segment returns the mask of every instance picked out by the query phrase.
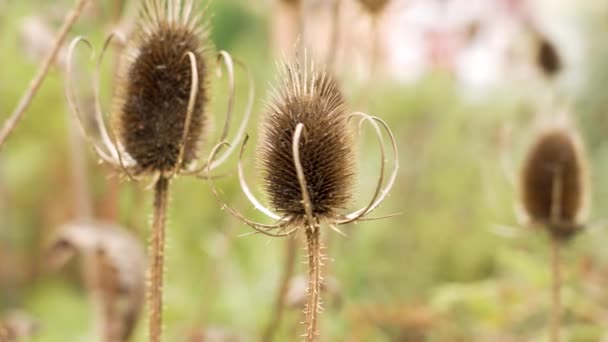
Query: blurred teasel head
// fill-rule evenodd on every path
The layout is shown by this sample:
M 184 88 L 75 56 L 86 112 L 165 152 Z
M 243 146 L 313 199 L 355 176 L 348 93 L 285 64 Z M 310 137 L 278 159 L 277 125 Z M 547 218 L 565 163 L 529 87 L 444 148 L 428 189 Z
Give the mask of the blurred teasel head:
M 364 10 L 368 12 L 371 15 L 378 15 L 384 11 L 390 1 L 391 0 L 359 0 L 360 5 L 362 6 Z
M 563 67 L 563 63 L 557 48 L 555 44 L 546 37 L 538 33 L 537 42 L 536 61 L 538 66 L 540 70 L 546 77 L 550 78 L 559 74 Z
M 563 238 L 571 237 L 580 230 L 584 221 L 588 204 L 588 187 L 587 162 L 583 147 L 579 137 L 573 128 L 562 125 L 555 125 L 539 132 L 529 150 L 522 169 L 521 178 L 521 189 L 522 203 L 529 220 L 533 223 L 544 225 L 554 237 Z

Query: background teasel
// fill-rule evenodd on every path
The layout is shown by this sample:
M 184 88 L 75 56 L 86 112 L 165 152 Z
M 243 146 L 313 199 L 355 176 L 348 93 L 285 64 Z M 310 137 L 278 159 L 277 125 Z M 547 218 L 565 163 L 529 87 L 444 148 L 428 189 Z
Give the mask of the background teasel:
M 520 189 L 522 205 L 530 223 L 544 225 L 554 238 L 566 239 L 571 237 L 581 229 L 588 213 L 589 204 L 588 173 L 587 161 L 582 143 L 579 136 L 573 128 L 562 125 L 554 125 L 543 129 L 538 133 L 529 149 L 522 169 Z
M 280 215 L 263 206 L 252 193 L 245 179 L 241 160 L 238 165 L 239 181 L 246 196 L 257 209 L 278 222 L 272 225 L 257 223 L 246 218 L 222 199 L 210 178 L 209 182 L 215 195 L 227 210 L 253 228 L 256 232 L 275 237 L 285 237 L 304 230 L 308 253 L 308 285 L 306 311 L 306 341 L 316 341 L 318 333 L 318 314 L 321 303 L 321 269 L 324 257 L 321 253 L 320 229 L 325 225 L 341 233 L 337 226 L 361 220 L 383 202 L 395 181 L 398 165 L 396 142 L 389 128 L 381 119 L 359 112 L 348 114 L 343 96 L 334 81 L 324 71 L 315 69 L 315 65 L 304 56 L 303 61 L 284 62 L 280 72 L 280 81 L 267 107 L 262 126 L 261 146 L 258 151 L 258 158 L 264 177 L 264 187 L 272 206 Z M 356 116 L 371 124 L 380 144 L 381 158 L 380 174 L 375 192 L 367 206 L 349 214 L 340 214 L 340 210 L 347 207 L 352 195 L 352 187 L 355 175 L 353 156 L 353 141 L 348 121 Z M 386 131 L 391 141 L 394 165 L 392 172 L 385 184 L 385 146 L 382 129 Z M 224 145 L 219 143 L 211 153 L 210 158 Z M 246 139 L 241 148 L 241 158 L 246 144 Z
M 145 281 L 145 256 L 144 249 L 140 241 L 126 229 L 115 225 L 88 220 L 73 222 L 62 226 L 53 240 L 48 251 L 48 260 L 52 268 L 56 269 L 63 266 L 76 255 L 81 259 L 81 267 L 87 290 L 95 309 L 94 315 L 95 321 L 95 336 L 98 336 L 100 341 L 128 341 L 134 330 L 138 321 L 143 304 Z
M 551 319 L 549 325 L 550 341 L 555 342 L 560 340 L 561 316 L 561 301 L 560 297 L 561 281 L 560 249 L 563 243 L 582 230 L 587 214 L 589 198 L 587 159 L 580 139 L 574 128 L 565 123 L 559 123 L 544 128 L 535 138 L 522 167 L 521 182 L 521 198 L 523 207 L 531 223 L 545 227 L 551 238 L 552 294 Z
M 370 15 L 375 16 L 379 15 L 380 13 L 384 11 L 390 1 L 391 0 L 358 0 L 360 4 Z
M 149 311 L 149 335 L 152 341 L 160 341 L 162 337 L 162 308 L 164 264 L 165 226 L 170 182 L 178 173 L 206 177 L 204 173 L 219 166 L 232 152 L 232 147 L 217 159 L 209 159 L 209 165 L 198 166 L 196 161 L 198 145 L 204 131 L 210 73 L 213 63 L 210 53 L 211 49 L 206 27 L 200 18 L 199 8 L 196 0 L 146 0 L 141 3 L 138 25 L 133 35 L 128 40 L 121 60 L 112 110 L 110 131 L 106 128 L 99 99 L 99 68 L 105 51 L 112 39 L 121 37 L 114 33 L 109 36 L 99 57 L 94 79 L 96 109 L 95 118 L 100 133 L 87 136 L 101 159 L 115 168 L 122 171 L 131 179 L 140 179 L 146 176 L 152 176 L 154 180 L 154 211 L 150 246 L 149 281 L 147 292 Z M 231 56 L 226 51 L 220 51 L 217 56 L 226 65 L 229 88 L 228 105 L 225 124 L 220 139 L 225 141 L 230 126 L 234 99 L 234 68 Z M 253 95 L 252 79 L 250 74 L 250 86 L 249 103 L 234 141 L 241 140 L 251 111 Z M 79 108 L 72 94 L 71 76 L 67 77 L 66 90 L 71 109 L 83 127 Z M 68 53 L 68 74 L 72 73 L 71 63 L 76 46 L 85 39 L 78 37 L 71 43 Z M 101 141 L 95 141 L 92 136 L 99 136 Z

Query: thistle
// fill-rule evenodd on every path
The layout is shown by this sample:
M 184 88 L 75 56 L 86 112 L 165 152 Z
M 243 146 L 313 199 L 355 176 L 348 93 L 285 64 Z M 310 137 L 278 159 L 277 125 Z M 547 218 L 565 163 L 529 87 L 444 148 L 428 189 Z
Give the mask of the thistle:
M 553 276 L 552 299 L 552 317 L 550 327 L 551 341 L 559 341 L 560 319 L 560 298 L 559 294 L 561 285 L 560 259 L 559 255 L 562 244 L 582 230 L 585 217 L 588 199 L 586 159 L 582 145 L 576 132 L 567 127 L 557 126 L 545 130 L 537 136 L 529 151 L 522 170 L 521 181 L 521 193 L 523 206 L 530 222 L 544 227 L 551 237 L 552 243 L 552 272 Z
M 281 69 L 281 80 L 266 111 L 262 126 L 261 146 L 258 151 L 258 160 L 264 179 L 263 187 L 276 213 L 265 207 L 252 193 L 245 179 L 241 159 L 238 165 L 239 181 L 246 196 L 255 207 L 278 223 L 272 224 L 257 223 L 246 218 L 222 199 L 210 178 L 209 182 L 215 195 L 227 210 L 260 233 L 271 236 L 283 237 L 304 231 L 308 253 L 308 289 L 306 309 L 306 341 L 315 341 L 318 333 L 318 314 L 320 307 L 321 270 L 323 258 L 320 235 L 322 227 L 326 226 L 340 233 L 337 226 L 360 220 L 377 208 L 385 199 L 395 180 L 398 167 L 396 145 L 391 131 L 381 119 L 362 113 L 348 114 L 343 96 L 336 84 L 326 73 L 316 69 L 305 57 L 303 62 L 286 63 Z M 342 214 L 341 210 L 347 208 L 352 197 L 352 190 L 356 174 L 354 159 L 354 141 L 348 120 L 355 117 L 370 123 L 378 137 L 381 149 L 381 168 L 376 190 L 370 202 L 363 208 L 349 214 Z M 382 129 L 390 136 L 395 166 L 388 180 L 384 185 L 385 147 Z M 210 158 L 224 145 L 219 143 L 212 152 Z M 246 144 L 246 138 L 241 149 L 241 158 Z
M 94 78 L 96 113 L 94 119 L 99 131 L 96 135 L 85 134 L 95 149 L 101 160 L 121 171 L 131 180 L 152 177 L 154 184 L 154 208 L 148 277 L 149 334 L 152 341 L 160 341 L 162 336 L 162 290 L 164 267 L 165 224 L 170 181 L 181 173 L 205 178 L 205 171 L 213 170 L 226 160 L 233 149 L 229 149 L 221 157 L 208 159 L 210 164 L 198 165 L 198 146 L 206 127 L 206 110 L 209 100 L 210 72 L 214 66 L 207 28 L 201 19 L 195 0 L 143 0 L 138 25 L 134 33 L 127 41 L 121 60 L 113 103 L 110 130 L 106 128 L 99 99 L 99 69 L 104 53 L 112 39 L 121 38 L 119 34 L 113 33 L 107 39 L 98 60 Z M 229 92 L 226 119 L 220 140 L 225 141 L 230 126 L 234 99 L 234 69 L 232 57 L 226 51 L 220 51 L 216 57 L 225 64 L 228 74 Z M 73 113 L 83 127 L 80 111 L 73 97 L 71 77 L 67 76 L 66 93 Z M 250 76 L 249 102 L 235 140 L 241 140 L 251 111 L 253 90 Z M 71 43 L 68 53 L 68 74 L 71 75 L 71 67 L 74 51 L 79 42 L 88 42 L 80 36 Z

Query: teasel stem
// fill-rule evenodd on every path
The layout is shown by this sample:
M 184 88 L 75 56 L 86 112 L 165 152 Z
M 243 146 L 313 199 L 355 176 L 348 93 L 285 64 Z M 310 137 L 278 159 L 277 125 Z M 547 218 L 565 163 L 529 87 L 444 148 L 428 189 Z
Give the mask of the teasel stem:
M 51 50 L 41 65 L 36 75 L 30 82 L 28 88 L 20 100 L 17 106 L 9 118 L 5 122 L 0 132 L 0 150 L 3 146 L 9 136 L 23 117 L 24 114 L 36 94 L 54 62 L 59 52 L 68 33 L 82 12 L 83 8 L 87 4 L 88 0 L 79 0 L 74 8 L 66 17 L 63 24 L 58 33 Z
M 551 313 L 550 336 L 550 342 L 558 342 L 559 340 L 561 321 L 561 301 L 560 297 L 561 281 L 560 253 L 561 245 L 561 241 L 556 237 L 552 237 L 551 242 L 551 252 L 552 274 L 552 295 L 551 299 L 552 303 Z
M 558 342 L 560 331 L 561 306 L 560 293 L 561 285 L 560 252 L 561 242 L 556 234 L 552 232 L 551 237 L 551 253 L 552 275 L 551 319 L 550 326 L 550 342 Z M 551 224 L 558 224 L 561 216 L 563 187 L 562 171 L 562 167 L 555 167 L 552 185 L 552 202 L 550 215 L 551 219 Z M 555 230 L 549 229 L 549 233 Z
M 297 241 L 294 237 L 288 237 L 287 240 L 283 270 L 279 287 L 279 290 L 277 294 L 275 307 L 272 318 L 265 329 L 261 340 L 265 342 L 269 342 L 273 340 L 275 334 L 279 329 L 285 308 L 287 295 L 289 288 L 289 283 L 294 274 L 296 257 Z
M 151 342 L 160 342 L 162 339 L 162 331 L 163 287 L 164 265 L 165 231 L 166 216 L 168 197 L 169 179 L 161 175 L 155 184 L 154 197 L 154 207 L 152 233 L 152 237 L 150 247 L 150 254 L 149 271 L 148 275 L 149 279 L 148 289 L 149 331 L 149 338 Z
M 320 238 L 320 232 L 319 225 L 307 225 L 306 233 L 308 256 L 308 274 L 309 280 L 307 292 L 306 317 L 306 327 L 305 342 L 315 342 L 318 334 L 317 321 L 320 304 L 321 284 L 321 270 L 322 262 Z

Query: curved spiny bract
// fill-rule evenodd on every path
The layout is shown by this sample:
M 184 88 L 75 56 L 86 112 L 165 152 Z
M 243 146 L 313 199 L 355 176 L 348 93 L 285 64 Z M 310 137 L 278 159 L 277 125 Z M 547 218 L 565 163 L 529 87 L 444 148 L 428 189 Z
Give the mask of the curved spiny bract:
M 580 229 L 582 216 L 586 206 L 587 187 L 586 182 L 586 162 L 582 147 L 577 136 L 567 129 L 559 127 L 542 132 L 536 139 L 529 152 L 522 171 L 522 198 L 524 209 L 532 222 L 545 225 L 555 237 L 566 238 L 570 237 Z
M 208 75 L 210 68 L 210 59 L 207 54 L 209 41 L 206 28 L 201 22 L 193 0 L 149 0 L 142 3 L 139 26 L 130 41 L 120 69 L 116 100 L 113 109 L 116 114 L 120 140 L 126 151 L 137 163 L 137 173 L 161 173 L 166 174 L 187 165 L 197 157 L 197 149 L 205 124 L 205 108 L 208 101 Z M 185 141 L 182 165 L 177 165 L 184 133 L 192 81 L 192 71 L 188 53 L 192 53 L 196 61 L 199 82 L 190 123 Z
M 353 143 L 344 98 L 334 81 L 324 72 L 314 70 L 314 65 L 295 63 L 283 66 L 279 86 L 266 110 L 266 114 L 262 126 L 262 140 L 259 159 L 264 178 L 264 186 L 273 207 L 295 221 L 304 220 L 305 212 L 303 197 L 294 163 L 293 146 L 293 137 L 298 123 L 303 123 L 304 131 L 299 144 L 300 158 L 312 208 L 312 214 L 317 219 L 335 219 L 338 215 L 336 210 L 346 208 L 351 196 L 354 179 Z

